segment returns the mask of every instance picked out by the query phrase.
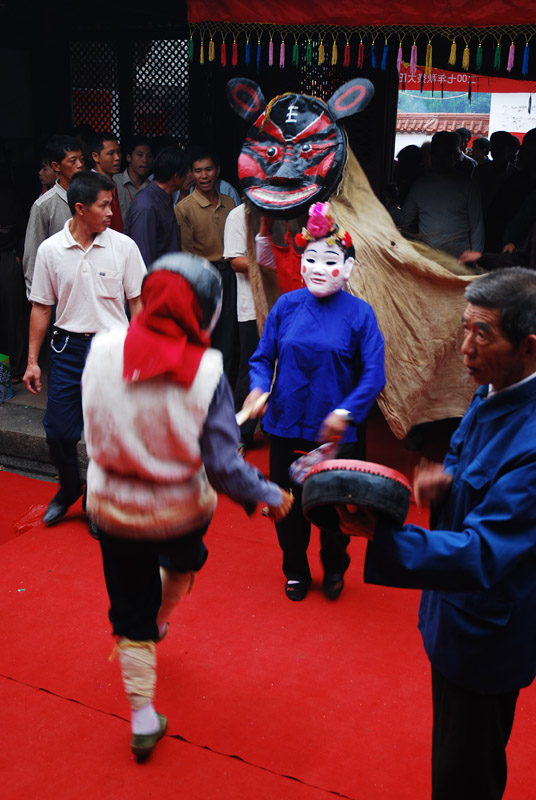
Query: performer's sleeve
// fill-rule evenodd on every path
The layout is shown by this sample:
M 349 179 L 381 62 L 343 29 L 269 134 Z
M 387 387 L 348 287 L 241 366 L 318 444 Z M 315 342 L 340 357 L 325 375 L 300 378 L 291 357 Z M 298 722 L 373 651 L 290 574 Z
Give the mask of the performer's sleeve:
M 200 441 L 202 457 L 209 481 L 216 491 L 224 493 L 236 502 L 242 505 L 248 514 L 253 513 L 257 503 L 262 502 L 271 506 L 279 506 L 282 501 L 281 489 L 276 485 L 270 482 L 260 473 L 240 457 L 237 451 L 240 433 L 236 421 L 232 393 L 226 377 L 222 376 L 213 397 Z
M 187 217 L 184 212 L 180 207 L 180 202 L 175 208 L 175 215 L 180 229 L 181 243 L 182 250 L 185 252 L 194 253 L 194 230 L 192 222 Z
M 368 544 L 365 565 L 365 582 L 407 588 L 432 589 L 446 591 L 468 591 L 492 588 L 527 558 L 533 560 L 536 543 L 536 507 L 530 487 L 536 486 L 536 462 L 531 463 L 519 463 L 517 467 L 504 474 L 495 483 L 488 486 L 482 499 L 465 517 L 461 531 L 441 530 L 428 530 L 412 524 L 399 528 L 393 527 L 384 516 L 377 525 L 373 541 Z
M 23 265 L 23 269 L 28 298 L 30 295 L 35 267 L 37 252 L 39 247 L 48 237 L 48 221 L 44 214 L 42 206 L 34 203 L 31 209 L 24 242 Z
M 365 419 L 377 396 L 385 385 L 384 339 L 379 329 L 375 315 L 371 307 L 367 307 L 363 323 L 360 327 L 360 351 L 362 366 L 362 371 L 357 385 L 352 392 L 341 401 L 336 402 L 336 408 L 342 408 L 350 412 L 354 421 L 359 424 Z
M 471 245 L 470 249 L 474 251 L 483 252 L 485 240 L 485 231 L 480 192 L 473 182 L 469 182 L 470 190 L 468 200 L 468 210 L 470 238 Z
M 271 309 L 266 320 L 262 335 L 256 350 L 249 362 L 250 391 L 257 387 L 264 392 L 270 391 L 271 387 L 278 353 L 277 348 L 279 320 L 279 309 L 283 295 Z

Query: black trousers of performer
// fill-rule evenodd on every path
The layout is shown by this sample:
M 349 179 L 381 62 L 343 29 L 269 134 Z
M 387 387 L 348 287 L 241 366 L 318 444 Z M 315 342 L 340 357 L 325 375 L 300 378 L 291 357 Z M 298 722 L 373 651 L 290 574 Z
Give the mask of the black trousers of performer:
M 433 718 L 432 759 L 432 800 L 501 800 L 506 786 L 507 772 L 506 749 L 513 723 L 518 691 L 498 694 L 478 693 L 464 689 L 448 681 L 436 669 L 432 668 Z
M 259 342 L 259 338 L 256 320 L 238 322 L 240 354 L 237 380 L 234 393 L 235 410 L 238 411 L 242 408 L 244 401 L 249 393 L 249 360 L 255 351 Z M 253 442 L 254 435 L 257 423 L 257 419 L 252 419 L 246 421 L 240 428 L 241 441 L 248 446 Z
M 203 538 L 209 524 L 187 535 L 163 541 L 151 540 L 136 540 L 112 536 L 99 529 L 99 541 L 101 549 L 106 585 L 110 602 L 109 618 L 113 626 L 113 634 L 137 641 L 158 640 L 157 616 L 162 600 L 162 590 L 159 566 L 178 572 L 199 571 L 205 562 L 208 554 Z
M 222 353 L 223 359 L 224 371 L 232 388 L 235 386 L 238 370 L 239 345 L 238 341 L 237 296 L 236 275 L 229 262 L 212 262 L 219 272 L 222 280 L 222 305 L 220 317 L 211 335 L 211 342 L 213 347 Z
M 270 479 L 285 489 L 292 489 L 295 499 L 290 512 L 285 518 L 276 524 L 276 528 L 279 544 L 283 553 L 283 572 L 288 580 L 299 580 L 307 583 L 311 583 L 311 574 L 307 556 L 307 551 L 310 539 L 311 523 L 304 517 L 301 500 L 302 488 L 291 482 L 289 475 L 289 466 L 305 452 L 309 452 L 319 446 L 319 442 L 313 442 L 297 438 L 284 438 L 271 435 L 270 440 Z M 341 575 L 347 570 L 351 560 L 346 550 L 350 541 L 350 536 L 320 530 L 321 549 L 320 554 L 325 573 Z M 342 445 L 338 454 L 339 458 L 363 458 L 365 437 L 363 425 L 363 434 L 358 443 Z

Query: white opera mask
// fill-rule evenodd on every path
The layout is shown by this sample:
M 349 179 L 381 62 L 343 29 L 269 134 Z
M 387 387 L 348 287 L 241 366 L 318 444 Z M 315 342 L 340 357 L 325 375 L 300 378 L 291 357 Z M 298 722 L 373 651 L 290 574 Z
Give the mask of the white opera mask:
M 346 258 L 344 252 L 336 243 L 329 245 L 325 239 L 318 239 L 310 242 L 303 253 L 301 263 L 301 273 L 307 289 L 316 297 L 326 297 L 334 294 L 344 287 L 350 276 L 355 260 L 351 257 Z

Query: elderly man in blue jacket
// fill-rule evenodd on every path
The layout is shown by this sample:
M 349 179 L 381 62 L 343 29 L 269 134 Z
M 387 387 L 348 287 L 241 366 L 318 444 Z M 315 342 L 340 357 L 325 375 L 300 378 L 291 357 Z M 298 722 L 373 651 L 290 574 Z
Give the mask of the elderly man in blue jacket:
M 425 463 L 417 470 L 414 489 L 417 501 L 431 502 L 433 531 L 409 524 L 397 529 L 383 517 L 360 531 L 369 537 L 365 568 L 365 581 L 378 584 L 423 589 L 418 624 L 432 668 L 433 711 L 432 800 L 498 800 L 503 797 L 507 774 L 505 749 L 511 732 L 519 690 L 533 682 L 536 670 L 536 272 L 516 267 L 492 272 L 470 283 L 465 293 L 468 304 L 463 317 L 464 336 L 462 350 L 466 371 L 480 386 L 453 439 L 443 465 Z

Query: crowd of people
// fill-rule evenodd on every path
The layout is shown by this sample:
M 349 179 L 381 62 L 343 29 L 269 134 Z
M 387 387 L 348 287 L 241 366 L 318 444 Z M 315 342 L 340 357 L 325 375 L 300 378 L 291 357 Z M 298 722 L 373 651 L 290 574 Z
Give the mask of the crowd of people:
M 8 193 L 0 196 L 2 254 L 13 252 L 9 281 L 31 308 L 21 379 L 31 393 L 42 391 L 41 345 L 48 339 L 48 391 L 44 426 L 52 460 L 58 467 L 59 488 L 43 516 L 44 525 L 58 524 L 81 496 L 92 534 L 99 542 L 123 682 L 131 712 L 131 748 L 138 761 L 147 760 L 166 730 L 166 717 L 155 710 L 156 644 L 167 635 L 170 616 L 207 560 L 206 535 L 220 491 L 240 504 L 250 516 L 261 503 L 275 522 L 288 600 L 303 602 L 312 584 L 307 550 L 311 527 L 302 510 L 300 483 L 292 477 L 295 462 L 323 444 L 336 444 L 338 458 L 365 459 L 365 419 L 385 383 L 384 342 L 372 306 L 345 291 L 357 255 L 350 235 L 334 218 L 329 202 L 312 204 L 304 229 L 280 247 L 272 241 L 270 220 L 262 216 L 256 242 L 257 262 L 275 271 L 284 260 L 292 280 L 270 310 L 259 339 L 248 272 L 246 210 L 232 186 L 221 179 L 217 157 L 212 151 L 168 144 L 155 153 L 149 140 L 138 136 L 126 147 L 126 168 L 121 172 L 121 148 L 114 134 L 100 132 L 81 138 L 57 135 L 48 143 L 40 174 L 44 190 L 31 208 L 21 251 Z M 399 156 L 395 188 L 389 201 L 394 219 L 410 233 L 466 262 L 478 262 L 490 272 L 467 285 L 462 353 L 466 370 L 480 388 L 452 440 L 444 465 L 421 463 L 414 477 L 415 500 L 432 504 L 431 529 L 402 525 L 354 506 L 340 508 L 346 531 L 321 530 L 322 591 L 330 601 L 340 597 L 349 563 L 349 534 L 367 537 L 366 582 L 423 589 L 419 625 L 433 670 L 432 800 L 501 800 L 506 783 L 506 749 L 519 693 L 536 675 L 536 640 L 529 625 L 536 608 L 536 505 L 533 497 L 536 474 L 536 277 L 531 268 L 536 182 L 536 129 L 527 133 L 516 157 L 512 136 L 499 131 L 490 137 L 491 161 L 485 156 L 486 142 L 479 141 L 477 166 L 465 153 L 458 133 L 439 132 L 432 138 L 428 168 L 414 151 Z M 259 416 L 270 441 L 270 476 L 267 480 L 241 457 L 252 441 Z M 85 485 L 78 470 L 76 448 L 84 426 L 90 462 Z M 239 429 L 234 413 L 241 409 L 244 423 Z

